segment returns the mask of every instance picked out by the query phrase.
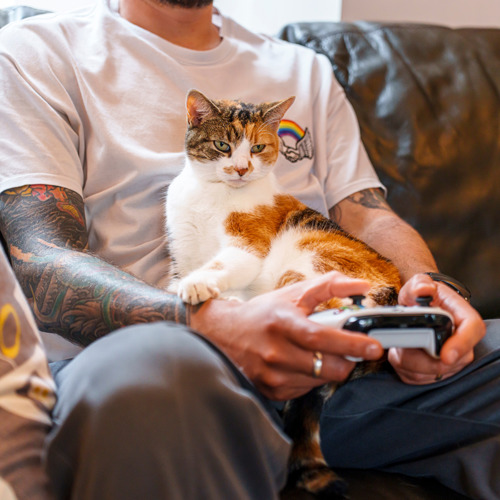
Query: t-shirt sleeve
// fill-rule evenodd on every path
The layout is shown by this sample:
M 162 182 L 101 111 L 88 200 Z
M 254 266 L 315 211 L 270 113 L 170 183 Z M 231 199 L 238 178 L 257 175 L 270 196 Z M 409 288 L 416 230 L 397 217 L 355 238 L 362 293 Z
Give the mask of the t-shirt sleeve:
M 30 184 L 48 184 L 62 186 L 81 194 L 83 182 L 83 161 L 84 151 L 82 138 L 83 128 L 65 86 L 58 76 L 54 66 L 54 58 L 47 49 L 43 49 L 44 41 L 35 33 L 23 27 L 20 22 L 0 30 L 0 122 L 2 126 L 0 137 L 0 192 L 10 188 Z M 71 65 L 66 72 L 69 76 L 72 72 Z M 58 61 L 59 69 L 65 61 Z
M 322 70 L 329 72 L 326 81 L 328 96 L 326 123 L 327 171 L 324 177 L 324 184 L 325 198 L 329 209 L 347 197 L 361 190 L 372 188 L 382 188 L 385 193 L 385 188 L 380 181 L 370 161 L 362 142 L 357 117 L 342 88 L 333 75 L 330 62 L 325 57 L 321 57 L 321 63 L 328 66 Z

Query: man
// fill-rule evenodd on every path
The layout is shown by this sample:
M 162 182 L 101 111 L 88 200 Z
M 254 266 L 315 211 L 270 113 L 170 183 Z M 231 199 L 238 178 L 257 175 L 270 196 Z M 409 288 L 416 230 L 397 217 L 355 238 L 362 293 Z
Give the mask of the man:
M 283 154 L 277 167 L 280 183 L 303 201 L 327 214 L 397 264 L 404 283 L 399 302 L 411 306 L 419 295 L 433 295 L 433 303 L 453 313 L 457 334 L 444 345 L 440 361 L 414 350 L 390 350 L 389 361 L 402 381 L 386 373 L 394 399 L 404 407 L 415 384 L 426 399 L 434 381 L 459 377 L 475 358 L 473 350 L 485 333 L 480 316 L 455 292 L 421 273 L 437 270 L 433 259 L 419 235 L 392 212 L 381 194 L 382 188 L 363 150 L 353 112 L 332 76 L 329 62 L 307 50 L 254 35 L 213 11 L 212 1 L 104 0 L 94 9 L 67 16 L 50 16 L 5 29 L 0 38 L 0 66 L 4 131 L 0 141 L 0 223 L 18 279 L 32 304 L 40 329 L 86 347 L 72 362 L 63 362 L 55 376 L 59 392 L 47 461 L 54 488 L 61 498 L 72 493 L 79 498 L 274 498 L 283 484 L 289 443 L 277 425 L 267 401 L 292 399 L 329 380 L 344 381 L 354 366 L 345 355 L 376 359 L 383 355 L 380 345 L 369 338 L 315 325 L 306 318 L 320 302 L 333 295 L 344 296 L 367 292 L 367 283 L 334 274 L 269 293 L 244 304 L 214 300 L 192 308 L 161 290 L 168 279 L 162 220 L 164 190 L 182 164 L 185 94 L 194 87 L 208 95 L 258 101 L 298 96 L 287 117 L 311 138 L 311 152 L 292 164 Z M 463 458 L 452 452 L 446 460 L 421 444 L 418 437 L 400 453 L 417 457 L 406 468 L 421 467 L 456 489 L 466 491 L 458 474 L 445 471 Z M 323 445 L 332 464 L 337 440 L 356 434 L 355 424 L 338 436 L 325 413 Z M 490 488 L 483 498 L 499 493 L 499 484 L 489 483 L 492 464 L 477 481 L 467 474 L 470 492 Z M 468 439 L 491 447 L 495 433 L 478 425 Z M 313 374 L 314 352 L 324 354 L 319 378 Z M 457 440 L 454 434 L 439 441 L 439 448 L 448 452 Z M 500 414 L 490 407 L 485 420 L 498 424 Z M 183 327 L 157 321 L 170 320 L 204 334 L 202 339 Z M 441 469 L 429 469 L 438 456 L 444 461 Z M 399 456 L 389 465 L 400 466 L 407 461 Z M 446 409 L 462 395 L 448 396 Z M 342 390 L 331 402 L 332 406 L 343 399 Z M 354 446 L 353 460 L 364 452 Z M 383 456 L 373 466 L 388 465 Z M 430 432 L 422 426 L 418 435 Z

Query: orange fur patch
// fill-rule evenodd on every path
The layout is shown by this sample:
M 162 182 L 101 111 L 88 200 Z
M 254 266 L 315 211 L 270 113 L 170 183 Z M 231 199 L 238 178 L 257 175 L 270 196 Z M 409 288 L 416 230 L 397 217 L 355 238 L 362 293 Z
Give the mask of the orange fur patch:
M 375 295 L 376 290 L 390 286 L 394 287 L 399 292 L 400 282 L 399 272 L 392 263 L 380 256 L 369 247 L 359 240 L 353 239 L 341 233 L 332 233 L 321 231 L 309 231 L 300 239 L 299 248 L 314 252 L 314 269 L 323 274 L 333 270 L 339 271 L 349 276 L 366 279 L 372 283 L 371 296 Z
M 303 438 L 300 442 L 294 442 L 291 455 L 290 460 L 294 462 L 294 466 L 312 465 L 312 463 L 325 463 L 318 438 L 319 434 L 319 421 L 312 415 L 307 415 L 302 424 L 305 432 Z
M 287 285 L 288 285 L 305 280 L 305 275 L 301 273 L 292 270 L 288 270 L 279 278 L 277 283 L 276 288 L 281 288 Z
M 259 158 L 265 163 L 270 164 L 274 164 L 278 158 L 279 150 L 279 140 L 277 135 L 263 122 L 251 123 L 246 126 L 245 131 L 245 135 L 251 144 L 255 145 L 260 144 L 266 145 L 265 149 L 260 153 L 250 153 L 254 156 L 259 154 Z
M 251 212 L 233 212 L 225 219 L 225 227 L 226 233 L 232 236 L 236 239 L 238 245 L 248 250 L 262 258 L 266 256 L 270 249 L 272 241 L 286 222 L 291 212 L 301 210 L 305 206 L 293 197 L 288 195 L 276 195 L 274 205 L 259 205 Z
M 275 195 L 273 205 L 259 205 L 251 212 L 233 212 L 225 220 L 225 231 L 234 238 L 237 245 L 263 258 L 268 254 L 273 240 L 290 220 L 294 228 L 303 230 L 303 236 L 299 239 L 298 248 L 313 253 L 313 265 L 316 272 L 323 274 L 335 270 L 352 277 L 365 279 L 373 285 L 368 295 L 375 304 L 387 304 L 393 302 L 401 286 L 399 272 L 395 266 L 364 243 L 341 230 L 322 230 L 321 226 L 326 220 L 322 215 L 309 209 L 291 195 Z M 321 305 L 320 309 L 339 307 L 342 303 L 335 298 Z M 284 274 L 279 280 L 278 287 L 293 280 L 298 281 L 297 276 Z

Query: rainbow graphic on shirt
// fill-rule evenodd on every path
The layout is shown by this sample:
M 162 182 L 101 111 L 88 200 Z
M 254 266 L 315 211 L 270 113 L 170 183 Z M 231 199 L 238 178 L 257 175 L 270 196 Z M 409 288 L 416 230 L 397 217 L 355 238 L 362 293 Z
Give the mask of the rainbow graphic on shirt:
M 307 128 L 303 129 L 295 121 L 283 119 L 280 123 L 278 131 L 278 135 L 280 139 L 280 152 L 290 161 L 294 163 L 305 158 L 313 158 L 314 153 L 311 135 Z
M 297 141 L 300 141 L 305 135 L 305 131 L 296 123 L 290 120 L 282 120 L 279 127 L 278 132 L 279 137 L 289 136 L 293 138 Z

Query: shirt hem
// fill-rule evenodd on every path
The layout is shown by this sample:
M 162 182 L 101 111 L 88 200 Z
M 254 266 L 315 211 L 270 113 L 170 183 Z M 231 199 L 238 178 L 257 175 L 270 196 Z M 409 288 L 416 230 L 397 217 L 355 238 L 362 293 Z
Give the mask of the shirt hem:
M 27 185 L 42 184 L 56 186 L 68 189 L 70 189 L 80 195 L 83 196 L 82 186 L 71 179 L 61 177 L 48 174 L 41 175 L 28 174 L 24 175 L 13 177 L 0 182 L 0 194 L 7 190 Z

